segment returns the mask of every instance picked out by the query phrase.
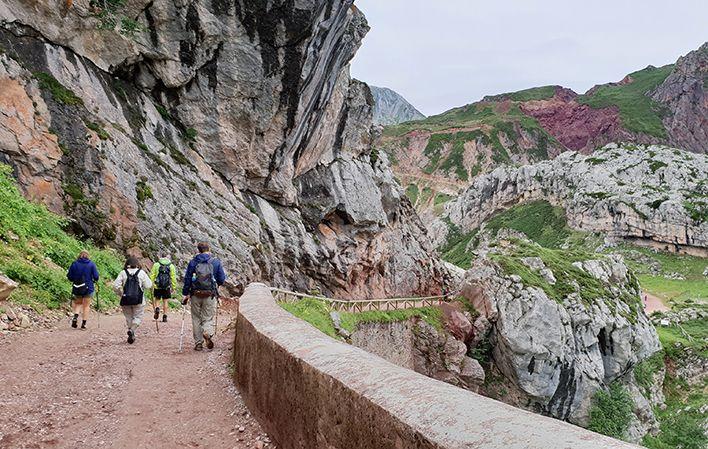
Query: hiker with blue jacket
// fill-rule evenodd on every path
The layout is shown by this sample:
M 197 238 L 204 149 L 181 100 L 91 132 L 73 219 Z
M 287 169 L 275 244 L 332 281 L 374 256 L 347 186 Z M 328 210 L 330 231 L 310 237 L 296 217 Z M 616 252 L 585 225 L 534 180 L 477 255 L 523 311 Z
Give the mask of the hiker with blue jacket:
M 135 333 L 138 327 L 141 323 L 144 312 L 145 298 L 145 292 L 151 289 L 153 285 L 147 273 L 140 269 L 139 260 L 135 257 L 131 256 L 127 258 L 124 270 L 122 270 L 113 284 L 113 288 L 121 296 L 120 303 L 126 322 L 128 328 L 127 335 L 128 335 L 127 342 L 132 345 L 135 340 Z
M 224 284 L 226 277 L 221 262 L 210 254 L 209 244 L 201 241 L 197 246 L 199 253 L 189 263 L 185 272 L 182 304 L 186 304 L 191 300 L 191 310 L 194 342 L 196 351 L 202 351 L 204 343 L 208 349 L 213 349 L 214 325 L 218 295 L 217 287 Z
M 72 282 L 72 309 L 74 314 L 71 323 L 72 328 L 77 328 L 79 315 L 81 312 L 82 318 L 81 330 L 85 330 L 88 317 L 90 313 L 90 303 L 95 290 L 94 283 L 98 281 L 99 277 L 99 272 L 94 262 L 90 260 L 89 252 L 83 250 L 69 268 L 67 275 L 68 280 Z

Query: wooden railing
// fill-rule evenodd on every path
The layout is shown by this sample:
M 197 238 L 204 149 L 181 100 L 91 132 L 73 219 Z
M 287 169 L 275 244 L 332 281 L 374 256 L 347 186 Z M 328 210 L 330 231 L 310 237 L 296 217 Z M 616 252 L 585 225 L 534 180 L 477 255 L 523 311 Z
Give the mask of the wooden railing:
M 350 300 L 329 298 L 324 296 L 294 292 L 277 288 L 271 287 L 270 290 L 276 302 L 293 303 L 305 298 L 313 298 L 328 303 L 332 309 L 338 311 L 357 312 L 372 311 L 370 310 L 383 311 L 398 310 L 434 306 L 451 301 L 452 295 L 441 295 L 422 297 L 392 298 L 382 299 L 360 299 Z

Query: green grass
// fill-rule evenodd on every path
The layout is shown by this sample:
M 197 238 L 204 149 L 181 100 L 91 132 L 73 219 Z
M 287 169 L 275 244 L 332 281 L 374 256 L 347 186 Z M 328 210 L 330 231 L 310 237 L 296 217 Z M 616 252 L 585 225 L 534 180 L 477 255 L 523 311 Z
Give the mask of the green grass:
M 645 396 L 648 396 L 648 392 L 654 382 L 654 375 L 658 372 L 665 368 L 664 355 L 663 351 L 659 351 L 646 359 L 637 364 L 634 368 L 634 372 L 635 378 L 639 386 L 643 388 Z
M 446 217 L 445 220 L 449 230 L 446 242 L 439 250 L 441 256 L 444 260 L 464 269 L 470 269 L 473 254 L 466 250 L 471 240 L 476 236 L 478 229 L 474 229 L 472 232 L 463 233 L 458 226 L 453 223 Z
M 658 68 L 651 67 L 629 74 L 633 81 L 629 84 L 610 86 L 601 86 L 591 95 L 585 95 L 578 97 L 578 102 L 594 108 L 618 107 L 621 120 L 624 127 L 631 131 L 642 133 L 661 138 L 666 138 L 667 134 L 662 122 L 663 109 L 646 94 L 664 81 L 673 70 L 673 64 Z
M 411 203 L 415 206 L 419 196 L 419 189 L 417 185 L 412 183 L 407 186 L 405 193 L 406 195 L 409 199 Z
M 479 102 L 448 111 L 442 114 L 425 119 L 387 127 L 384 131 L 384 136 L 391 137 L 402 136 L 414 130 L 423 130 L 439 134 L 433 134 L 424 152 L 431 162 L 423 169 L 428 173 L 435 171 L 440 163 L 443 144 L 449 143 L 454 151 L 448 158 L 453 158 L 445 165 L 451 170 L 454 166 L 458 178 L 462 179 L 459 158 L 463 151 L 459 146 L 468 141 L 476 140 L 492 148 L 492 160 L 499 165 L 511 163 L 509 152 L 517 153 L 521 151 L 516 142 L 520 136 L 517 128 L 522 129 L 538 140 L 539 144 L 535 149 L 527 150 L 532 159 L 540 160 L 548 158 L 548 144 L 561 145 L 539 123 L 536 119 L 523 113 L 516 102 L 507 110 L 502 113 L 495 102 Z M 439 133 L 449 128 L 474 127 L 481 128 L 471 131 L 462 131 L 455 133 Z M 507 149 L 501 142 L 500 136 L 503 132 L 511 143 Z M 457 148 L 454 141 L 460 141 Z
M 584 270 L 573 265 L 574 262 L 580 262 L 590 260 L 601 260 L 606 256 L 577 249 L 557 249 L 545 248 L 537 244 L 519 240 L 513 240 L 512 245 L 502 253 L 493 253 L 489 255 L 490 259 L 498 263 L 507 275 L 518 275 L 525 286 L 532 286 L 542 289 L 548 297 L 559 303 L 563 303 L 564 299 L 572 293 L 577 293 L 586 305 L 590 305 L 598 300 L 614 298 L 618 296 L 610 289 L 614 285 L 609 285 L 591 275 Z M 527 257 L 539 257 L 554 274 L 557 280 L 555 284 L 550 284 L 536 271 L 526 266 L 521 259 Z M 635 321 L 638 308 L 642 305 L 638 295 L 627 294 L 622 295 L 619 299 L 630 307 L 632 311 L 624 317 L 631 321 Z M 629 282 L 638 288 L 636 279 L 631 278 Z M 607 303 L 610 308 L 614 308 L 614 303 Z
M 434 199 L 434 205 L 436 206 L 444 204 L 455 198 L 454 196 L 443 193 L 437 193 Z
M 708 447 L 708 439 L 702 427 L 707 418 L 706 413 L 700 413 L 701 407 L 708 403 L 708 380 L 704 380 L 702 385 L 689 386 L 686 381 L 675 376 L 669 368 L 664 379 L 663 391 L 665 396 L 665 402 L 666 406 L 663 410 L 659 408 L 654 410 L 660 424 L 660 434 L 656 436 L 647 435 L 642 439 L 642 444 L 651 449 L 673 449 L 677 448 L 690 449 L 703 449 Z M 667 356 L 667 363 L 673 363 L 672 359 L 682 356 L 680 354 Z
M 113 279 L 122 268 L 122 261 L 115 251 L 98 248 L 89 242 L 83 242 L 67 234 L 63 229 L 66 223 L 62 218 L 48 211 L 44 206 L 32 203 L 22 197 L 11 174 L 12 170 L 9 166 L 0 164 L 0 259 L 0 271 L 21 284 L 12 294 L 9 301 L 30 306 L 40 312 L 46 308 L 55 309 L 67 304 L 71 297 L 71 284 L 65 279 L 66 271 L 82 249 L 88 250 L 99 269 L 100 274 L 104 280 Z M 119 298 L 105 285 L 101 292 L 101 304 L 104 308 L 116 305 Z
M 354 332 L 359 324 L 370 323 L 388 323 L 404 321 L 416 317 L 421 319 L 438 330 L 442 330 L 442 315 L 440 309 L 435 307 L 425 307 L 401 310 L 381 311 L 368 311 L 360 313 L 340 312 L 341 326 L 350 333 Z M 337 333 L 330 315 L 332 310 L 326 302 L 315 298 L 304 298 L 296 302 L 279 304 L 282 308 L 301 319 L 309 323 L 332 338 L 342 339 Z
M 507 228 L 522 232 L 531 240 L 547 248 L 559 248 L 570 235 L 571 231 L 568 227 L 564 210 L 560 207 L 555 207 L 546 201 L 542 200 L 515 206 L 495 216 L 486 223 L 486 227 L 495 237 L 500 229 Z
M 694 201 L 685 201 L 683 205 L 685 209 L 688 213 L 692 220 L 698 223 L 703 223 L 708 221 L 708 201 L 692 200 Z
M 83 105 L 83 100 L 72 91 L 64 86 L 50 74 L 43 72 L 34 72 L 33 75 L 35 79 L 37 79 L 40 89 L 48 91 L 56 102 L 70 106 L 75 105 Z
M 708 323 L 702 320 L 698 319 L 684 322 L 680 325 L 664 326 L 658 326 L 657 330 L 662 346 L 669 357 L 674 359 L 680 357 L 686 349 L 690 349 L 704 358 L 708 358 Z
M 616 382 L 611 384 L 608 391 L 598 390 L 593 398 L 593 403 L 590 410 L 590 418 L 588 429 L 612 437 L 620 439 L 624 439 L 633 414 L 633 406 L 631 397 L 625 388 L 620 384 Z
M 670 304 L 674 309 L 697 304 L 706 304 L 708 300 L 708 282 L 702 273 L 708 265 L 708 259 L 700 257 L 665 252 L 653 251 L 646 248 L 629 245 L 623 245 L 611 250 L 623 255 L 627 264 L 637 275 L 642 289 L 660 298 L 664 303 Z M 656 275 L 650 270 L 648 260 L 660 266 L 660 274 Z M 663 275 L 677 273 L 684 277 L 684 280 L 668 279 Z
M 111 138 L 109 133 L 100 125 L 98 123 L 90 122 L 85 122 L 86 127 L 91 130 L 95 132 L 101 140 L 107 140 Z
M 556 86 L 546 86 L 530 88 L 515 92 L 502 94 L 489 98 L 492 100 L 500 101 L 508 98 L 509 100 L 522 102 L 529 101 L 551 99 L 555 94 Z

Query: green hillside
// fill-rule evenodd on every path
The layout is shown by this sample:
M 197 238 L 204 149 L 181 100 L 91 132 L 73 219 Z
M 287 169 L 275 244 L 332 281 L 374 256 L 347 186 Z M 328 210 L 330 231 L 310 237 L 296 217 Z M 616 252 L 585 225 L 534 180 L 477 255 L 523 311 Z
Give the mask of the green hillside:
M 632 82 L 627 84 L 599 86 L 591 95 L 580 96 L 577 101 L 595 108 L 602 108 L 614 106 L 618 107 L 622 123 L 628 130 L 646 134 L 660 138 L 666 138 L 667 134 L 662 122 L 662 117 L 665 113 L 659 104 L 646 95 L 662 83 L 673 70 L 674 65 L 670 64 L 659 68 L 651 67 L 629 74 Z
M 27 305 L 40 312 L 46 308 L 55 309 L 68 304 L 71 298 L 71 285 L 66 279 L 66 270 L 82 249 L 88 250 L 104 280 L 113 279 L 122 268 L 122 260 L 114 250 L 101 249 L 89 242 L 82 242 L 64 231 L 67 221 L 47 210 L 44 206 L 32 203 L 23 198 L 18 189 L 9 166 L 0 163 L 0 257 L 0 271 L 21 285 L 10 296 L 10 302 Z M 117 304 L 119 298 L 108 288 L 102 288 L 100 298 L 102 307 L 107 308 Z

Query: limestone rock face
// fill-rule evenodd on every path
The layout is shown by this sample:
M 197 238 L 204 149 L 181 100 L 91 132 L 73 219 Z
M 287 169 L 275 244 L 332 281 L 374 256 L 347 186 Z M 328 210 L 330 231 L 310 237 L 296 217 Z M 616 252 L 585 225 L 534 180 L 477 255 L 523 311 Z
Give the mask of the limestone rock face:
M 382 87 L 370 86 L 374 100 L 374 123 L 378 125 L 389 125 L 414 120 L 424 119 L 426 116 L 421 113 L 402 96 L 396 92 L 388 88 Z
M 501 167 L 486 175 L 480 176 L 456 199 L 448 203 L 442 216 L 429 227 L 431 235 L 438 246 L 445 241 L 448 228 L 443 221 L 448 219 L 464 231 L 473 230 L 496 213 L 519 203 L 542 199 L 565 208 L 569 226 L 579 230 L 602 233 L 612 239 L 626 239 L 671 250 L 680 250 L 706 256 L 708 245 L 708 223 L 705 219 L 708 170 L 708 158 L 702 154 L 696 154 L 657 145 L 645 146 L 626 144 L 611 144 L 587 157 L 573 152 L 564 153 L 553 160 L 520 167 Z
M 497 256 L 505 254 L 505 248 L 474 261 L 465 278 L 461 292 L 481 314 L 479 330 L 487 332 L 487 337 L 492 346 L 491 355 L 493 367 L 507 380 L 511 391 L 501 399 L 521 407 L 581 425 L 587 425 L 593 394 L 616 380 L 626 384 L 641 412 L 635 433 L 638 438 L 658 425 L 650 406 L 641 406 L 649 401 L 641 394 L 631 374 L 634 366 L 661 349 L 656 331 L 643 311 L 638 297 L 639 287 L 620 258 L 613 256 L 600 256 L 596 259 L 579 262 L 578 268 L 604 286 L 602 295 L 591 300 L 583 296 L 582 287 L 576 283 L 574 292 L 570 290 L 559 299 L 554 299 L 542 288 L 527 283 L 520 277 L 506 271 Z M 532 270 L 538 273 L 551 269 L 534 260 Z M 555 273 L 554 278 L 561 282 L 566 273 Z M 551 282 L 547 278 L 546 283 L 552 288 Z
M 144 30 L 132 36 L 98 28 L 97 10 L 86 0 L 75 0 L 72 6 L 10 0 L 0 5 L 0 105 L 0 160 L 13 166 L 23 193 L 72 218 L 74 231 L 124 249 L 139 246 L 147 257 L 170 252 L 176 261 L 185 262 L 199 239 L 211 242 L 216 255 L 225 261 L 233 284 L 262 280 L 301 290 L 317 287 L 324 293 L 342 296 L 377 296 L 437 292 L 448 271 L 433 256 L 422 225 L 391 175 L 386 157 L 371 157 L 373 100 L 368 86 L 349 78 L 348 64 L 369 28 L 363 15 L 349 0 L 264 1 L 130 1 L 120 13 L 137 20 Z
M 666 115 L 663 121 L 672 145 L 704 153 L 708 152 L 706 145 L 708 141 L 708 97 L 705 81 L 708 77 L 708 43 L 704 43 L 700 48 L 680 58 L 676 63 L 673 71 L 660 86 L 651 93 L 652 98 L 669 109 L 673 113 Z

